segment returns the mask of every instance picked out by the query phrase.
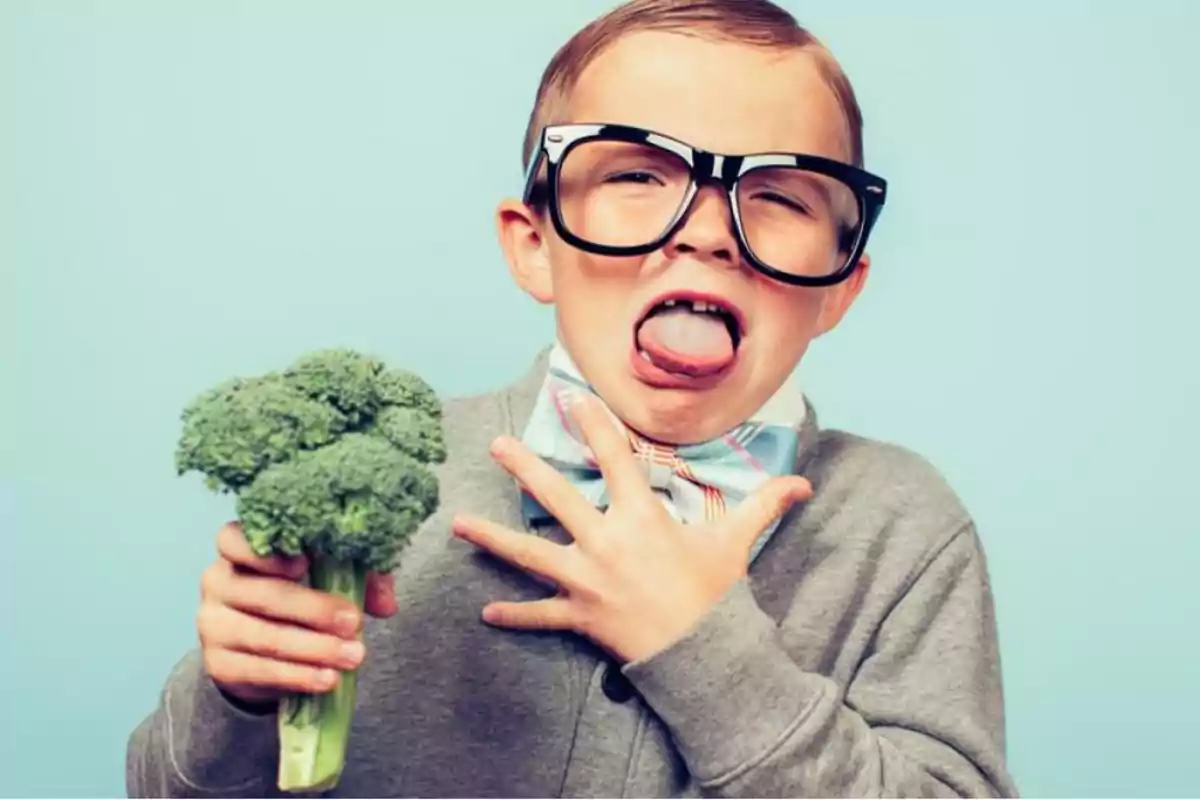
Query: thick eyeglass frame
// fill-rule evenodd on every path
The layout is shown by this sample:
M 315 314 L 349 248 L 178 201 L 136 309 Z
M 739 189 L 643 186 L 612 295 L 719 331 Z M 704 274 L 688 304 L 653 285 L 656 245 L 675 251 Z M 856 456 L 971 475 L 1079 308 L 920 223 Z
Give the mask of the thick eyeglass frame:
M 887 184 L 883 178 L 847 163 L 809 154 L 787 153 L 768 153 L 741 155 L 719 154 L 700 149 L 666 135 L 633 126 L 603 123 L 550 125 L 543 128 L 537 148 L 527 170 L 523 201 L 532 206 L 544 201 L 558 235 L 571 246 L 600 255 L 619 256 L 644 255 L 660 248 L 684 226 L 702 184 L 717 183 L 724 188 L 732 214 L 737 241 L 743 257 L 757 271 L 782 283 L 798 286 L 828 286 L 842 282 L 855 271 L 886 200 Z M 585 143 L 599 140 L 647 144 L 661 148 L 682 158 L 690 167 L 689 187 L 675 216 L 655 240 L 638 246 L 609 246 L 587 241 L 571 233 L 562 216 L 558 187 L 561 165 L 572 150 Z M 857 201 L 860 221 L 856 231 L 845 231 L 856 236 L 852 245 L 845 248 L 851 255 L 839 271 L 820 277 L 797 275 L 776 269 L 758 259 L 748 242 L 737 199 L 737 186 L 742 176 L 767 167 L 799 168 L 837 180 L 852 190 Z M 537 180 L 543 161 L 547 168 L 545 184 Z

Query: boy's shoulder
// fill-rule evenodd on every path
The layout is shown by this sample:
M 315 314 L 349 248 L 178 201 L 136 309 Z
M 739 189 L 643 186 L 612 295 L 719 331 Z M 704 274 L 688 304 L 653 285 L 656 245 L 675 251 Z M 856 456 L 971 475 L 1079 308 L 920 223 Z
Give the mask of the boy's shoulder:
M 925 456 L 905 446 L 833 428 L 818 429 L 815 433 L 815 442 L 809 457 L 800 461 L 800 471 L 827 492 L 852 496 L 897 513 L 914 510 L 920 507 L 936 508 L 966 524 L 969 515 L 960 498 L 942 472 Z
M 944 474 L 928 458 L 904 446 L 836 429 L 816 430 L 809 456 L 801 459 L 798 471 L 812 482 L 815 494 L 798 523 L 811 535 L 837 538 L 843 546 L 858 546 L 878 554 L 904 555 L 911 564 L 924 563 L 960 534 L 975 538 L 974 519 Z

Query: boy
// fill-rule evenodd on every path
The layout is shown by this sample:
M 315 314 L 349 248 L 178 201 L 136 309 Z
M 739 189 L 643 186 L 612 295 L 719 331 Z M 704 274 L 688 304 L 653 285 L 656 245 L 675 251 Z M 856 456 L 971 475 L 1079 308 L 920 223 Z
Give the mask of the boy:
M 830 54 L 768 0 L 634 0 L 579 32 L 551 62 L 539 91 L 524 150 L 530 178 L 523 199 L 501 204 L 497 229 L 515 280 L 537 301 L 556 305 L 557 342 L 515 386 L 496 395 L 452 401 L 445 410 L 450 459 L 442 471 L 443 510 L 423 527 L 394 578 L 373 577 L 357 716 L 345 772 L 335 794 L 350 796 L 983 796 L 1016 794 L 1005 767 L 1003 700 L 986 562 L 970 518 L 934 470 L 906 451 L 817 427 L 813 410 L 785 384 L 812 339 L 834 328 L 861 290 L 870 265 L 863 246 L 883 202 L 884 183 L 862 170 L 861 122 L 852 90 Z M 335 671 L 363 661 L 353 612 L 295 583 L 305 565 L 253 557 L 233 524 L 218 535 L 219 560 L 205 575 L 198 624 L 202 647 L 172 672 L 157 710 L 133 734 L 128 751 L 128 786 L 134 796 L 260 796 L 275 793 L 274 699 L 284 690 L 328 690 Z

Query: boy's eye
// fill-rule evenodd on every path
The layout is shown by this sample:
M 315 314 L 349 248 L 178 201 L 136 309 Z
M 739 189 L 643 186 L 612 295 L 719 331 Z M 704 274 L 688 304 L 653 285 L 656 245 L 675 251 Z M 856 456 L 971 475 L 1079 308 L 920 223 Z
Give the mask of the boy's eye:
M 812 212 L 808 205 L 798 199 L 786 196 L 777 192 L 767 191 L 759 191 L 754 195 L 754 199 L 763 199 L 769 202 L 780 204 L 790 210 L 811 216 Z
M 739 198 L 745 202 L 759 204 L 766 210 L 803 216 L 808 219 L 826 222 L 838 217 L 842 208 L 854 209 L 856 205 L 852 192 L 849 187 L 807 170 L 790 168 L 766 168 L 749 172 L 738 185 Z
M 613 183 L 626 183 L 647 184 L 656 183 L 661 184 L 662 180 L 656 175 L 647 171 L 632 170 L 613 173 L 606 178 L 606 182 Z

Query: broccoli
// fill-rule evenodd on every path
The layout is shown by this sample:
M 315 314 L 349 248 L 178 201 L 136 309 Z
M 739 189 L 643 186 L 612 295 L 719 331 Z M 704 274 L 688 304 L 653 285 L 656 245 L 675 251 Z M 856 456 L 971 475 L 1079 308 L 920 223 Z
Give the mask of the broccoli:
M 439 506 L 438 482 L 429 467 L 446 459 L 440 402 L 431 387 L 411 372 L 385 369 L 384 363 L 346 348 L 310 353 L 283 371 L 229 381 L 198 396 L 181 414 L 183 428 L 175 456 L 177 473 L 200 472 L 211 490 L 236 495 L 237 513 L 249 544 L 258 555 L 308 556 L 310 586 L 364 604 L 367 572 L 392 570 L 407 539 Z M 327 694 L 286 696 L 278 710 L 280 746 L 279 789 L 286 791 L 322 791 L 336 786 L 343 769 L 349 730 L 355 708 L 356 671 L 344 673 L 337 687 Z

